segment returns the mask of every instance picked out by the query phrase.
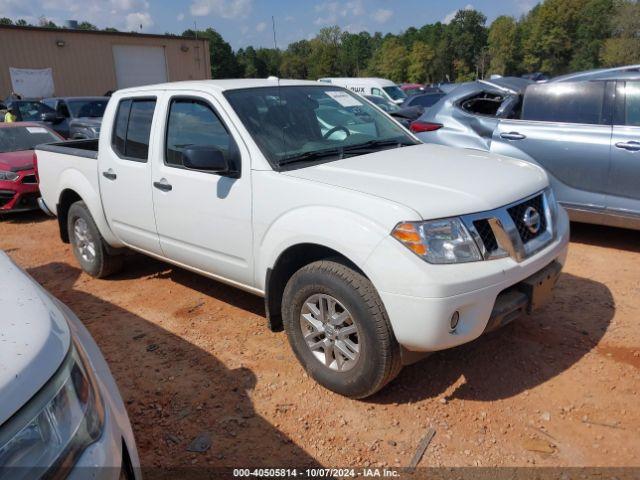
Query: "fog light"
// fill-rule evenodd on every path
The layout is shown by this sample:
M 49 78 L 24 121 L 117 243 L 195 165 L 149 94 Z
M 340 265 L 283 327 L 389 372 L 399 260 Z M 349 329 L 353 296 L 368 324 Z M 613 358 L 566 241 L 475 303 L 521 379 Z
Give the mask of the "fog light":
M 457 311 L 455 311 L 451 317 L 450 322 L 450 329 L 451 331 L 455 331 L 458 325 L 459 321 L 459 312 Z

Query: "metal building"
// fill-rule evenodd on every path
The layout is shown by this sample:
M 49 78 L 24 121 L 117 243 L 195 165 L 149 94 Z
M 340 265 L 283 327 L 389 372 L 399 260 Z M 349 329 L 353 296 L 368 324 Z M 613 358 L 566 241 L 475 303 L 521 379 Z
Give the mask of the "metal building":
M 209 46 L 206 40 L 174 36 L 131 33 L 13 26 L 0 26 L 0 99 L 7 97 L 13 90 L 10 69 L 22 69 L 50 69 L 55 96 L 102 95 L 109 91 L 134 86 L 171 81 L 207 79 L 211 78 Z

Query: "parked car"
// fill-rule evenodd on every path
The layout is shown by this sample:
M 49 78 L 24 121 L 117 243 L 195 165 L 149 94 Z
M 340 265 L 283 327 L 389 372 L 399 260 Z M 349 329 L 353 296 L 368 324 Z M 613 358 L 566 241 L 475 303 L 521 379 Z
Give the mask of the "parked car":
M 518 88 L 503 88 L 491 82 L 476 82 L 456 91 L 421 117 L 417 126 L 426 129 L 417 135 L 425 142 L 477 148 L 533 162 L 547 169 L 558 200 L 568 209 L 572 220 L 636 229 L 640 229 L 640 70 L 637 65 L 620 69 L 600 70 L 564 76 L 539 84 L 524 83 Z
M 0 478 L 86 478 L 91 469 L 101 468 L 105 478 L 140 479 L 140 466 L 132 429 L 116 384 L 98 347 L 78 318 L 64 305 L 48 293 L 0 251 L 0 303 L 2 307 L 1 324 L 0 374 Z
M 399 106 L 395 103 L 381 97 L 369 95 L 365 95 L 365 98 L 373 103 L 401 123 L 406 128 L 410 127 L 411 122 L 419 118 L 423 114 L 424 109 L 420 107 L 409 107 Z
M 421 84 L 413 83 L 409 83 L 407 84 L 401 84 L 400 87 L 407 96 L 409 97 L 413 95 L 419 94 L 424 92 L 425 85 Z
M 245 79 L 190 82 L 115 91 L 106 110 L 99 141 L 40 146 L 37 150 L 43 209 L 57 216 L 62 240 L 70 243 L 76 259 L 88 274 L 102 278 L 122 267 L 122 249 L 128 247 L 264 297 L 270 327 L 284 330 L 299 361 L 316 381 L 335 392 L 358 399 L 373 394 L 394 378 L 402 366 L 425 353 L 466 343 L 547 301 L 566 257 L 569 231 L 567 213 L 557 206 L 544 171 L 532 164 L 492 154 L 424 144 L 385 114 L 349 90 L 317 82 Z M 368 133 L 361 133 L 362 123 L 328 126 L 329 116 L 318 117 L 330 107 L 341 113 L 330 118 L 350 118 L 353 106 L 370 116 Z
M 322 83 L 326 83 L 346 88 L 356 93 L 363 95 L 369 95 L 381 97 L 389 100 L 397 104 L 401 104 L 407 97 L 400 87 L 390 80 L 382 78 L 348 77 L 328 77 L 317 80 Z
M 35 158 L 34 147 L 40 143 L 58 142 L 63 139 L 59 135 L 45 126 L 34 123 L 4 123 L 0 124 L 0 214 L 14 212 L 37 209 L 38 185 L 34 162 Z
M 36 122 L 41 123 L 55 130 L 60 123 L 64 121 L 64 118 L 56 113 L 52 108 L 35 99 L 20 99 L 22 100 L 11 99 L 5 103 L 5 111 L 13 108 L 17 122 Z M 1 121 L 4 123 L 4 116 Z
M 442 98 L 446 95 L 443 91 L 438 93 L 430 93 L 418 94 L 410 97 L 406 99 L 402 106 L 405 107 L 421 107 L 423 111 L 433 106 Z
M 102 117 L 109 99 L 108 97 L 56 97 L 44 99 L 41 101 L 56 111 L 64 120 L 56 126 L 56 130 L 62 134 L 65 138 L 76 139 L 85 139 L 98 138 Z

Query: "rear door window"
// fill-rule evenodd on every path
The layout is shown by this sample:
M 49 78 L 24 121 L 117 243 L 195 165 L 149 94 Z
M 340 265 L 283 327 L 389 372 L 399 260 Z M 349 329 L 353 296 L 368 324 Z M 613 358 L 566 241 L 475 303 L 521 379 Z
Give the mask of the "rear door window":
M 605 82 L 559 82 L 557 83 L 535 84 L 527 87 L 524 98 L 521 119 L 526 120 L 586 124 L 605 124 L 603 109 L 605 93 Z
M 116 116 L 112 141 L 112 145 L 117 154 L 122 158 L 134 161 L 147 162 L 151 127 L 156 103 L 156 99 L 127 99 L 120 102 Z

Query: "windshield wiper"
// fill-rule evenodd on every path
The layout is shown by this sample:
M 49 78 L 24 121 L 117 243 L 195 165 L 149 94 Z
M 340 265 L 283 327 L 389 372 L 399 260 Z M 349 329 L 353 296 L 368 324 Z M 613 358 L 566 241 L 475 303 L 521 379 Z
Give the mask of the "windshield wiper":
M 396 147 L 398 148 L 411 145 L 414 145 L 414 143 L 409 143 L 396 140 L 372 140 L 367 142 L 359 144 L 344 147 L 344 153 L 352 153 L 356 152 L 360 153 L 365 152 L 369 152 L 371 153 L 376 151 L 380 148 L 389 147 Z
M 306 161 L 316 160 L 332 156 L 337 156 L 340 160 L 342 157 L 344 152 L 343 148 L 330 148 L 332 149 L 327 149 L 315 151 L 311 151 L 283 158 L 277 165 L 282 166 L 294 163 Z

